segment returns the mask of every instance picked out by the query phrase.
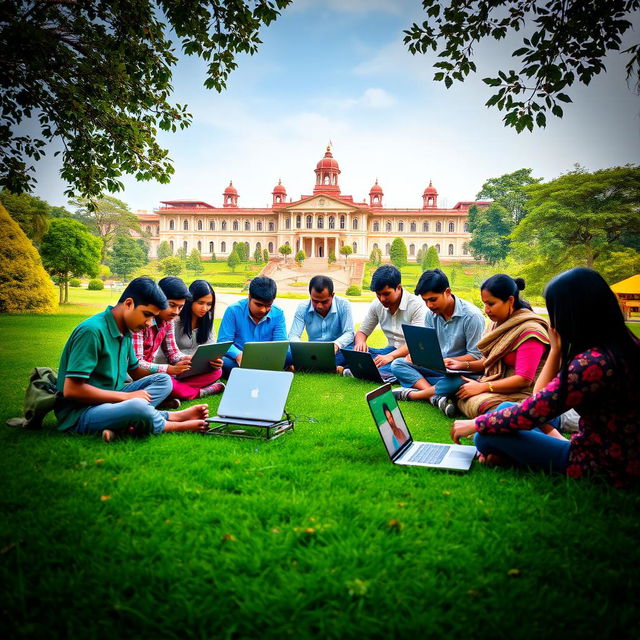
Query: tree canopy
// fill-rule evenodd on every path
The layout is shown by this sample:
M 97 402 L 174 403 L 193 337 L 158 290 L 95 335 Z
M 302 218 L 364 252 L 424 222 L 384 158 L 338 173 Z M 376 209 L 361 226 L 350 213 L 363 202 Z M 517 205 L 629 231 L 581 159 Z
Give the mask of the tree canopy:
M 127 281 L 130 274 L 146 263 L 147 259 L 146 253 L 140 243 L 130 236 L 121 234 L 116 237 L 109 258 L 109 265 L 113 273 L 119 275 L 123 281 Z
M 473 205 L 469 210 L 469 230 L 471 234 L 471 239 L 467 244 L 474 258 L 485 261 L 492 265 L 503 259 L 509 254 L 510 242 L 509 236 L 514 226 L 512 219 L 506 209 L 496 202 L 487 207 L 480 207 Z
M 27 194 L 14 194 L 5 189 L 0 192 L 0 203 L 4 206 L 11 216 L 20 226 L 29 239 L 38 245 L 49 227 L 51 208 L 47 202 L 37 197 Z
M 510 54 L 520 69 L 499 69 L 494 77 L 483 78 L 483 82 L 497 90 L 485 104 L 505 112 L 503 122 L 519 131 L 546 126 L 547 114 L 563 117 L 563 104 L 572 102 L 569 91 L 575 81 L 588 86 L 593 77 L 605 70 L 604 58 L 609 52 L 621 50 L 622 36 L 633 27 L 629 17 L 640 8 L 640 0 L 447 0 L 423 0 L 422 5 L 427 17 L 421 24 L 414 23 L 405 33 L 404 41 L 412 54 L 437 51 L 435 81 L 442 81 L 448 89 L 456 81 L 464 81 L 469 74 L 476 71 L 473 48 L 485 38 L 500 40 L 522 32 L 522 44 Z M 627 55 L 627 79 L 640 89 L 640 44 L 636 44 L 621 52 Z
M 390 260 L 396 267 L 400 268 L 404 266 L 408 263 L 408 255 L 406 243 L 402 238 L 395 238 L 392 243 L 390 249 Z
M 186 260 L 186 267 L 193 272 L 194 277 L 198 275 L 204 271 L 204 267 L 202 266 L 201 255 L 197 248 L 193 248 Z
M 172 91 L 172 71 L 177 63 L 176 45 L 187 55 L 197 55 L 208 63 L 205 87 L 223 91 L 230 73 L 237 67 L 236 55 L 257 52 L 260 29 L 274 21 L 291 0 L 207 0 L 200 2 L 177 0 L 28 0 L 10 0 L 0 3 L 0 91 L 3 95 L 2 113 L 3 125 L 0 129 L 0 184 L 16 194 L 32 190 L 36 181 L 33 163 L 44 156 L 47 143 L 56 138 L 63 142 L 61 177 L 70 185 L 67 195 L 77 193 L 92 199 L 107 191 L 116 192 L 124 188 L 119 178 L 127 173 L 139 180 L 155 179 L 166 184 L 174 172 L 168 153 L 156 141 L 158 130 L 175 131 L 192 123 L 186 105 L 170 103 Z M 24 126 L 27 120 L 38 131 L 32 135 Z
M 496 202 L 507 210 L 516 225 L 526 214 L 526 203 L 528 199 L 525 189 L 526 186 L 540 183 L 543 178 L 534 178 L 531 174 L 531 169 L 527 168 L 523 168 L 509 174 L 505 174 L 497 178 L 491 178 L 485 181 L 481 189 L 476 196 L 476 200 L 490 199 Z

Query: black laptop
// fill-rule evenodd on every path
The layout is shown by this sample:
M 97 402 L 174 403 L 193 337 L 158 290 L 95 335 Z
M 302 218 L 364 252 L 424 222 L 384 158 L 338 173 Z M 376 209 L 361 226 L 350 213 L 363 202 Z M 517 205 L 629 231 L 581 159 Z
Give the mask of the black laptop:
M 380 384 L 395 381 L 395 377 L 390 375 L 383 377 L 374 362 L 374 358 L 371 353 L 345 349 L 341 349 L 346 361 L 347 367 L 356 378 L 367 380 Z

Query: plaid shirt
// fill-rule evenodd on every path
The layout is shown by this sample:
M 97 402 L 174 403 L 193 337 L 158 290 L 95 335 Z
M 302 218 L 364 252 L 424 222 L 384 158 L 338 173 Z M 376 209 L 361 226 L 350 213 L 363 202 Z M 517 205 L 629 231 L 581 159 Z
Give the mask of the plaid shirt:
M 145 328 L 144 331 L 132 333 L 134 350 L 141 368 L 149 371 L 166 373 L 169 365 L 165 364 L 154 364 L 153 360 L 161 347 L 170 364 L 175 364 L 185 356 L 176 345 L 174 329 L 174 322 L 162 322 L 159 326 L 155 319 L 153 324 Z

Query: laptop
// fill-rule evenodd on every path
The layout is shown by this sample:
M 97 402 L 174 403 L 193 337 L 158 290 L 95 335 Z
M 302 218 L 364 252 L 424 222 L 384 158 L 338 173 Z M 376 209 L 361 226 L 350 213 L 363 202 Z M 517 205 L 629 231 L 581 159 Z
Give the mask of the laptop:
M 293 379 L 293 373 L 281 371 L 270 371 L 234 368 L 231 372 L 216 415 L 205 420 L 210 422 L 259 427 L 269 427 L 282 420 L 286 402 Z
M 334 343 L 317 341 L 301 342 L 290 342 L 293 364 L 296 371 L 323 372 L 331 372 L 335 373 L 336 368 Z
M 244 369 L 282 371 L 284 368 L 286 357 L 289 345 L 289 341 L 274 341 L 272 342 L 246 342 L 243 348 L 243 354 L 240 367 Z
M 381 384 L 388 382 L 396 381 L 394 376 L 388 376 L 384 379 L 379 370 L 375 365 L 372 353 L 345 349 L 341 349 L 346 361 L 347 367 L 356 378 L 367 380 Z
M 212 370 L 209 362 L 222 357 L 233 343 L 231 342 L 222 342 L 213 344 L 199 345 L 192 357 L 190 369 L 180 374 L 176 375 L 177 380 L 191 377 L 197 375 L 207 373 Z
M 475 446 L 419 442 L 414 441 L 400 409 L 394 397 L 389 384 L 385 384 L 366 395 L 366 399 L 379 432 L 389 456 L 394 464 L 410 466 L 419 466 L 458 471 L 468 471 L 475 456 L 476 450 Z
M 413 364 L 428 369 L 439 372 L 457 375 L 468 375 L 470 371 L 462 370 L 447 369 L 444 362 L 436 331 L 435 329 L 405 324 L 403 324 L 402 328 L 411 358 Z

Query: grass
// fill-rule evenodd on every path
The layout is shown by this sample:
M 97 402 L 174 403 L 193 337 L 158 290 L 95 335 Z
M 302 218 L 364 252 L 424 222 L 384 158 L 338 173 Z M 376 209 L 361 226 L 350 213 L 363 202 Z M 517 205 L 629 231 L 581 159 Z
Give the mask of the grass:
M 475 465 L 467 476 L 390 465 L 363 400 L 371 384 L 327 375 L 296 375 L 288 402 L 288 409 L 299 417 L 295 431 L 269 443 L 182 434 L 105 445 L 98 438 L 0 428 L 3 463 L 0 467 L 0 573 L 3 637 L 17 638 L 348 637 L 566 637 L 573 638 L 634 637 L 638 628 L 639 494 L 617 491 L 595 482 L 577 482 L 530 472 L 483 469 Z M 35 365 L 56 366 L 65 339 L 82 316 L 0 316 L 4 346 L 0 364 L 3 398 L 0 419 L 18 414 L 29 369 Z M 450 422 L 430 406 L 409 403 L 402 407 L 416 439 L 447 442 Z

